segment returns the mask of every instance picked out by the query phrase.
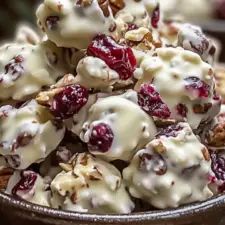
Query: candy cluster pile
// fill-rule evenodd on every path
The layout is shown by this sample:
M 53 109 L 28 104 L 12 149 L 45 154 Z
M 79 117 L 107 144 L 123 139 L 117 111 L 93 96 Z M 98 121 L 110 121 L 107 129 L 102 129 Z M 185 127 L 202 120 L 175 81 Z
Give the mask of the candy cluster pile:
M 205 200 L 225 190 L 225 105 L 220 112 L 222 100 L 216 91 L 213 63 L 216 49 L 212 41 L 196 26 L 174 22 L 164 22 L 160 10 L 160 3 L 156 0 L 46 0 L 37 8 L 38 25 L 43 32 L 43 36 L 38 35 L 28 27 L 19 27 L 14 42 L 3 45 L 0 49 L 0 98 L 1 102 L 0 115 L 0 160 L 2 171 L 12 169 L 13 173 L 10 177 L 5 192 L 17 198 L 49 207 L 79 212 L 102 213 L 130 213 L 134 211 L 142 211 L 147 208 L 163 209 Z

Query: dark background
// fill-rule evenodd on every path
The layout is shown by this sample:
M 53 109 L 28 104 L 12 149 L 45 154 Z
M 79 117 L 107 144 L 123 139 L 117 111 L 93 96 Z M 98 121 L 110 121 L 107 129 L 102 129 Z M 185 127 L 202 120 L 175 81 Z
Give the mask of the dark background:
M 21 21 L 28 22 L 28 21 L 34 24 L 36 24 L 35 11 L 39 2 L 42 2 L 39 0 L 0 0 L 0 40 L 11 37 L 15 33 L 16 24 Z

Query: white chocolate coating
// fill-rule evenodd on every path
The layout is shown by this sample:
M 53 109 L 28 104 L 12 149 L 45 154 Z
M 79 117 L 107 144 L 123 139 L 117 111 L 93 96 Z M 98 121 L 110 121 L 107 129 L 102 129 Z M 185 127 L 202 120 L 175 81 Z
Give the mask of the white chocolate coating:
M 125 7 L 118 12 L 115 16 L 116 30 L 113 34 L 117 37 L 115 38 L 118 39 L 124 36 L 124 32 L 128 31 L 127 30 L 128 24 L 134 24 L 138 27 L 152 28 L 151 21 L 151 17 L 154 10 L 157 6 L 158 6 L 159 2 L 158 0 L 143 0 L 139 1 L 131 0 L 124 0 L 125 6 Z
M 156 50 L 157 56 L 152 57 L 146 54 L 146 57 L 143 57 L 139 68 L 137 68 L 134 74 L 138 81 L 135 86 L 134 90 L 139 90 L 143 83 L 152 83 L 160 95 L 162 99 L 168 106 L 171 112 L 171 118 L 178 120 L 184 119 L 177 113 L 177 105 L 181 103 L 187 107 L 188 111 L 186 116 L 187 121 L 193 129 L 196 129 L 202 121 L 210 120 L 219 112 L 220 106 L 220 102 L 213 99 L 214 87 L 213 68 L 208 64 L 202 61 L 199 55 L 190 51 L 185 50 L 181 48 L 172 48 L 161 48 Z M 209 96 L 202 98 L 185 89 L 185 79 L 193 76 L 196 77 L 209 86 Z M 211 107 L 204 112 L 197 113 L 194 111 L 194 107 L 203 105 L 208 103 Z
M 0 131 L 1 135 L 0 140 L 0 154 L 5 156 L 8 160 L 11 167 L 18 169 L 25 169 L 33 163 L 37 163 L 43 161 L 58 145 L 62 139 L 65 131 L 64 127 L 58 128 L 53 123 L 50 116 L 44 107 L 40 106 L 33 99 L 32 101 L 18 109 L 14 108 L 10 106 L 4 106 L 0 108 Z
M 131 195 L 146 201 L 157 208 L 164 209 L 168 207 L 177 207 L 183 204 L 198 201 L 202 201 L 212 196 L 212 192 L 208 189 L 208 176 L 211 170 L 210 167 L 210 159 L 208 151 L 205 146 L 200 143 L 197 137 L 193 134 L 191 129 L 188 124 L 184 123 L 177 124 L 183 128 L 183 129 L 177 132 L 177 137 L 172 137 L 160 136 L 148 144 L 145 149 L 141 150 L 136 154 L 128 167 L 123 172 L 123 176 L 128 187 Z
M 25 44 L 29 44 L 36 45 L 41 42 L 41 37 L 37 34 L 35 30 L 33 29 L 28 25 L 24 24 L 20 24 L 17 29 L 16 33 L 15 40 L 17 43 Z
M 49 186 L 45 181 L 39 174 L 35 173 L 37 177 L 37 178 L 32 189 L 28 192 L 24 191 L 24 193 L 20 192 L 20 198 L 29 202 L 40 205 L 50 207 L 50 191 L 47 191 L 48 186 Z M 21 177 L 21 172 L 19 171 L 15 171 L 13 175 L 10 178 L 6 189 L 6 193 L 8 194 L 12 194 L 12 191 L 16 184 L 20 181 Z
M 0 100 L 6 100 L 11 98 L 15 100 L 24 100 L 40 91 L 43 86 L 49 86 L 55 83 L 57 78 L 63 75 L 69 71 L 65 67 L 63 58 L 62 57 L 62 50 L 58 48 L 52 43 L 50 41 L 46 41 L 37 45 L 25 44 L 6 44 L 0 48 L 0 86 L 1 90 L 0 96 Z M 19 56 L 22 58 L 22 62 L 17 64 L 13 64 L 14 58 Z
M 144 147 L 153 138 L 156 133 L 156 129 L 152 118 L 147 115 L 140 107 L 131 101 L 121 96 L 113 96 L 100 99 L 89 109 L 88 120 L 84 123 L 82 133 L 79 135 L 84 142 L 88 143 L 93 126 L 102 123 L 108 124 L 113 131 L 114 137 L 112 145 L 108 151 L 104 153 L 100 152 L 92 152 L 92 154 L 98 155 L 108 160 L 114 160 L 118 159 L 128 161 L 126 160 L 130 160 L 135 153 L 137 149 Z
M 200 27 L 189 24 L 183 24 L 180 28 L 178 35 L 178 46 L 180 46 L 187 50 L 189 50 L 198 54 L 199 54 L 203 61 L 213 64 L 215 55 L 216 53 L 216 48 L 211 40 L 205 36 L 201 28 Z
M 98 58 L 90 56 L 89 56 L 82 59 L 81 60 L 78 64 L 77 69 L 77 75 L 75 78 L 75 82 L 82 85 L 87 88 L 92 88 L 96 90 L 107 91 L 111 91 L 116 84 L 119 84 L 120 86 L 124 86 L 134 83 L 130 79 L 125 81 L 121 80 L 118 73 L 115 71 L 109 68 L 107 64 L 102 60 Z
M 110 7 L 109 9 L 110 15 L 106 18 L 100 7 L 97 0 L 89 1 L 81 1 L 80 0 L 81 4 L 87 2 L 87 6 L 78 5 L 75 0 L 45 0 L 39 7 L 36 14 L 38 19 L 38 23 L 41 28 L 45 31 L 49 39 L 54 42 L 57 46 L 62 47 L 74 48 L 81 49 L 86 48 L 94 36 L 95 36 L 99 33 L 108 33 L 110 26 L 114 23 Z M 47 24 L 46 19 L 50 16 L 57 16 L 59 19 L 56 25 L 52 27 Z
M 52 206 L 56 208 L 60 207 L 65 210 L 81 212 L 98 213 L 130 213 L 134 209 L 134 205 L 124 187 L 120 172 L 112 165 L 94 157 L 86 153 L 79 154 L 76 154 L 71 161 L 71 164 L 63 164 L 64 171 L 57 175 L 51 184 L 52 196 L 51 202 Z

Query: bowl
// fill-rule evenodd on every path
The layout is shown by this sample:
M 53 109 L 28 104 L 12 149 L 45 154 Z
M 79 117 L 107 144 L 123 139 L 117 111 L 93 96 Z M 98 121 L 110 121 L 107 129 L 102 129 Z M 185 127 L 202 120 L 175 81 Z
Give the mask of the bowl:
M 225 225 L 225 195 L 220 195 L 212 198 L 204 202 L 191 204 L 175 209 L 161 210 L 139 213 L 135 213 L 127 215 L 101 215 L 63 211 L 40 206 L 16 199 L 4 193 L 0 193 L 0 206 L 1 224 L 14 225 L 24 225 L 28 224 L 37 225 L 109 225 L 179 225 Z

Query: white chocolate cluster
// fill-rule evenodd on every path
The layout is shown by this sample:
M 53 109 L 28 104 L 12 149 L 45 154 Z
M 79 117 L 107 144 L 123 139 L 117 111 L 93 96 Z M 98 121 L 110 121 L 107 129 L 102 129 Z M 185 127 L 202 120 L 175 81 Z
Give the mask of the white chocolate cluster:
M 180 123 L 159 133 L 158 137 L 149 143 L 146 148 L 137 152 L 130 164 L 123 172 L 123 176 L 132 196 L 136 197 L 148 202 L 157 208 L 179 207 L 178 206 L 186 203 L 204 200 L 212 196 L 212 192 L 208 189 L 208 175 L 210 172 L 210 157 L 208 151 L 204 145 L 202 145 L 192 131 L 188 124 L 184 123 Z
M 86 153 L 81 153 L 74 156 L 69 164 L 60 164 L 64 170 L 55 177 L 51 184 L 52 195 L 51 204 L 55 207 L 73 211 L 81 212 L 100 213 L 129 213 L 134 209 L 134 205 L 125 189 L 120 172 L 112 165 Z
M 6 100 L 11 98 L 15 100 L 25 100 L 41 91 L 43 86 L 49 86 L 55 83 L 58 78 L 63 75 L 68 71 L 64 62 L 62 53 L 62 49 L 57 48 L 52 42 L 48 41 L 36 45 L 32 45 L 28 43 L 24 43 L 18 44 L 19 43 L 6 44 L 0 47 L 0 86 L 1 90 L 0 96 L 0 100 Z
M 8 183 L 8 185 L 6 191 L 7 194 L 14 194 L 18 197 L 26 201 L 28 201 L 32 203 L 44 206 L 50 207 L 50 191 L 48 190 L 49 186 L 49 185 L 39 174 L 32 171 L 15 171 L 13 175 L 11 177 Z
M 189 50 L 198 54 L 199 54 L 203 61 L 213 64 L 216 51 L 216 47 L 214 45 L 211 40 L 204 35 L 202 30 L 200 27 L 191 25 L 189 24 L 183 24 L 180 28 L 178 35 L 178 46 L 180 46 L 187 50 Z
M 11 106 L 4 106 L 0 108 L 0 131 L 1 135 L 0 140 L 0 154 L 6 157 L 10 166 L 16 169 L 25 169 L 32 164 L 40 162 L 44 160 L 58 145 L 64 136 L 65 127 L 57 127 L 51 119 L 51 117 L 48 112 L 45 108 L 39 105 L 33 100 L 25 105 L 24 105 L 17 109 Z
M 170 118 L 178 120 L 185 120 L 190 124 L 193 129 L 195 129 L 199 126 L 201 122 L 212 119 L 218 113 L 220 106 L 220 101 L 214 98 L 214 85 L 213 68 L 208 64 L 202 61 L 199 55 L 193 52 L 179 48 L 170 48 L 158 48 L 155 53 L 156 55 L 152 57 L 147 55 L 143 58 L 140 64 L 140 67 L 136 69 L 135 76 L 138 80 L 134 89 L 138 91 L 144 83 L 150 83 L 155 87 L 163 101 L 166 104 L 170 110 L 171 114 Z M 179 112 L 179 105 L 182 104 L 185 109 L 185 113 Z
M 108 151 L 103 153 L 99 151 L 91 151 L 92 154 L 101 156 L 106 159 L 111 161 L 119 159 L 127 161 L 130 160 L 137 150 L 145 146 L 149 141 L 153 139 L 156 133 L 156 129 L 154 124 L 152 118 L 147 115 L 140 107 L 131 101 L 127 99 L 120 96 L 113 96 L 98 100 L 90 109 L 87 120 L 84 124 L 82 133 L 80 135 L 82 141 L 88 143 L 90 138 L 90 134 L 94 126 L 103 123 L 108 125 L 112 130 L 114 137 L 112 145 Z

